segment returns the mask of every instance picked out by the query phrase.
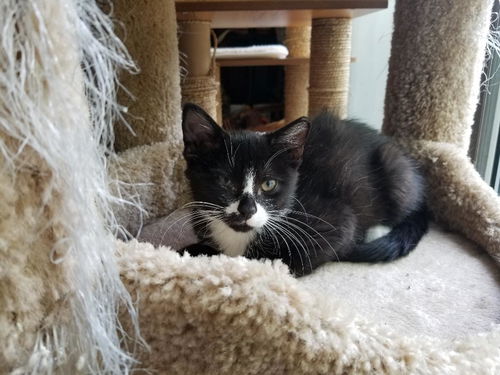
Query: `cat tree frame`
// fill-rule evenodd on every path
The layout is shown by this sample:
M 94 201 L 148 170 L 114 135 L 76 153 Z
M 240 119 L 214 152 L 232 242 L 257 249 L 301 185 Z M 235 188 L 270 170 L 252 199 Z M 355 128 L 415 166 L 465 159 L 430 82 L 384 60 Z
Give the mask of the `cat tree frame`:
M 14 14 L 18 23 L 11 31 L 21 33 L 8 45 L 22 47 L 22 55 L 5 48 L 0 55 L 1 77 L 10 83 L 27 76 L 33 85 L 0 87 L 0 97 L 6 102 L 31 100 L 38 105 L 27 108 L 0 104 L 0 154 L 1 228 L 0 257 L 0 371 L 7 373 L 125 373 L 129 366 L 168 374 L 286 374 L 290 373 L 415 374 L 494 374 L 500 371 L 500 335 L 496 327 L 487 333 L 451 340 L 395 332 L 367 319 L 344 314 L 337 301 L 312 294 L 290 275 L 284 264 L 226 257 L 193 258 L 137 241 L 113 243 L 101 210 L 93 210 L 108 187 L 97 179 L 106 171 L 121 180 L 123 198 L 139 199 L 148 219 L 165 214 L 180 206 L 186 187 L 181 154 L 180 115 L 181 94 L 174 1 L 115 1 L 113 10 L 127 32 L 121 36 L 142 71 L 138 76 L 121 75 L 121 82 L 140 100 L 122 99 L 132 115 L 135 135 L 116 129 L 116 146 L 122 153 L 103 158 L 100 137 L 89 119 L 89 107 L 113 97 L 94 96 L 88 108 L 81 82 L 80 62 L 86 46 L 112 45 L 114 39 L 104 37 L 104 28 L 93 28 L 99 37 L 89 36 L 84 26 L 96 21 L 88 14 L 103 16 L 97 8 L 81 8 L 88 3 L 47 0 L 22 3 L 10 0 L 0 11 L 0 23 L 7 27 Z M 500 261 L 500 200 L 474 170 L 466 155 L 493 0 L 426 1 L 398 0 L 385 111 L 384 132 L 392 135 L 423 163 L 430 182 L 429 199 L 436 219 L 475 241 L 496 260 Z M 111 310 L 92 310 L 93 302 L 106 301 L 102 306 L 113 306 L 125 297 L 124 284 L 136 304 L 142 335 L 147 345 L 113 339 L 115 328 L 125 328 L 133 337 L 134 315 L 122 310 L 118 325 Z M 116 203 L 115 215 L 131 229 L 140 226 L 140 209 Z M 12 70 L 31 49 L 39 52 L 24 77 Z M 119 342 L 141 362 L 134 364 L 115 345 Z M 101 156 L 78 166 L 78 160 L 90 153 Z M 40 149 L 40 140 L 51 140 Z M 74 200 L 83 191 L 86 199 Z M 39 118 L 49 120 L 40 126 Z M 24 133 L 24 129 L 43 130 Z M 92 329 L 102 323 L 103 330 Z M 76 164 L 68 165 L 66 156 Z

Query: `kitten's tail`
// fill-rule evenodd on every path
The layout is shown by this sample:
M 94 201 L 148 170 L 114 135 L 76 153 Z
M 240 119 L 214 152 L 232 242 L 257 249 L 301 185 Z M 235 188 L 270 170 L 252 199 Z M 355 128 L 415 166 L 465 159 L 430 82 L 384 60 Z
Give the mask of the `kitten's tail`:
M 391 231 L 385 235 L 370 242 L 358 245 L 351 254 L 349 254 L 346 260 L 353 262 L 381 262 L 390 261 L 406 255 L 415 248 L 419 241 L 426 232 L 428 228 L 428 213 L 425 205 L 418 210 L 410 214 L 400 223 L 393 227 Z

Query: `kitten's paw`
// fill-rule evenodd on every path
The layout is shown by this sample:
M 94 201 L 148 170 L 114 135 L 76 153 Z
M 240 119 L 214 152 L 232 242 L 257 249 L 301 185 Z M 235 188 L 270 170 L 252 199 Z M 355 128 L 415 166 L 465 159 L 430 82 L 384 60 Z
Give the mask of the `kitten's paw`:
M 390 232 L 392 228 L 382 225 L 378 225 L 369 228 L 366 233 L 364 242 L 367 243 L 375 240 L 379 238 L 384 236 Z
M 185 247 L 178 251 L 181 255 L 185 253 L 186 252 L 190 254 L 192 256 L 197 256 L 204 255 L 209 256 L 218 255 L 221 253 L 210 246 L 203 244 L 198 244 L 200 243 L 197 244 L 193 244 Z

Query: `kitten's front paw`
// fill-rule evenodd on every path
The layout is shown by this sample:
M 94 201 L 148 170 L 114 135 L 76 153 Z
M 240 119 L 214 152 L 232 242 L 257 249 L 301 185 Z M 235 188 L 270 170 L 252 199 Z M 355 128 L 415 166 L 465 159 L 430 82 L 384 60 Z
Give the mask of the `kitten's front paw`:
M 193 244 L 185 247 L 178 251 L 180 254 L 184 254 L 186 252 L 190 254 L 192 256 L 197 256 L 204 255 L 209 256 L 218 255 L 221 253 L 216 250 L 210 246 L 203 244 L 197 243 L 199 244 Z

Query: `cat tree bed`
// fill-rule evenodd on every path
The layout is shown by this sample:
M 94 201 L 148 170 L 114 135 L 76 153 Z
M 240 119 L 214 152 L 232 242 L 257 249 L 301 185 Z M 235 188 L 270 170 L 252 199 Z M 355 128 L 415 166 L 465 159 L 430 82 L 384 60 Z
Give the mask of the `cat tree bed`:
M 435 0 L 424 6 L 407 1 L 398 1 L 386 107 L 385 131 L 391 134 L 418 158 L 431 178 L 430 201 L 442 226 L 459 221 L 462 225 L 451 225 L 478 242 L 478 246 L 435 226 L 411 255 L 396 262 L 384 265 L 328 264 L 306 278 L 293 280 L 279 263 L 264 263 L 222 256 L 209 258 L 190 258 L 134 241 L 122 245 L 123 280 L 138 295 L 155 295 L 154 300 L 140 305 L 146 325 L 145 337 L 156 345 L 142 357 L 143 362 L 178 373 L 364 373 L 494 373 L 500 370 L 500 334 L 498 330 L 499 286 L 498 266 L 494 259 L 499 252 L 496 230 L 500 222 L 498 197 L 475 174 L 468 172 L 465 179 L 453 174 L 447 185 L 440 176 L 447 176 L 457 161 L 469 171 L 466 147 L 442 135 L 460 133 L 467 139 L 477 96 L 491 5 L 481 1 L 462 1 L 451 5 Z M 319 38 L 325 42 L 311 46 L 311 56 L 326 53 L 330 28 L 349 27 L 336 20 L 318 21 L 312 28 L 311 45 Z M 341 88 L 322 86 L 330 75 L 326 66 L 324 79 L 316 82 L 323 94 L 339 93 L 334 105 L 343 116 L 346 105 Z M 436 80 L 423 80 L 420 93 L 407 94 L 414 100 L 409 101 L 399 94 L 415 88 L 407 80 L 418 81 L 422 71 Z M 470 194 L 467 189 L 480 192 L 493 202 L 489 205 L 462 204 Z M 160 242 L 180 247 L 183 243 L 175 243 L 181 232 L 181 242 L 189 240 L 187 224 Z M 442 58 L 451 54 L 452 43 L 435 35 L 452 35 L 454 44 L 461 44 L 461 62 Z M 440 80 L 449 76 L 449 69 L 456 71 L 454 91 L 444 90 Z M 166 225 L 158 222 L 143 229 L 142 240 L 146 239 L 150 230 L 157 234 Z M 469 207 L 474 209 L 475 220 L 486 224 L 476 225 L 466 218 Z M 152 323 L 159 310 L 164 316 L 162 323 Z M 419 124 L 412 120 L 416 113 L 425 113 L 418 116 Z M 164 220 L 177 220 L 179 216 L 174 215 Z M 457 34 L 457 23 L 464 29 Z M 155 293 L 156 288 L 170 293 Z M 135 249 L 126 253 L 126 245 Z M 414 46 L 418 38 L 420 50 Z M 314 113 L 315 103 L 308 109 Z M 407 23 L 409 18 L 419 22 Z
M 62 0 L 29 1 L 23 12 L 14 12 L 21 5 L 13 0 L 0 9 L 0 23 L 19 33 L 11 45 L 23 42 L 22 51 L 37 51 L 36 69 L 26 69 L 29 86 L 0 86 L 0 96 L 10 102 L 38 104 L 7 111 L 0 105 L 0 118 L 11 126 L 0 128 L 2 150 L 0 176 L 1 205 L 0 280 L 0 373 L 123 373 L 133 364 L 135 371 L 177 374 L 377 374 L 497 374 L 500 370 L 500 334 L 495 317 L 498 295 L 500 200 L 472 169 L 465 154 L 477 93 L 492 1 L 476 0 L 414 2 L 410 0 L 397 1 L 384 130 L 391 134 L 421 160 L 430 181 L 429 199 L 438 221 L 476 241 L 474 246 L 462 237 L 433 229 L 409 257 L 386 265 L 328 264 L 307 278 L 294 279 L 282 263 L 221 256 L 192 258 L 148 243 L 111 241 L 111 231 L 102 216 L 109 211 L 101 210 L 107 187 L 102 176 L 120 176 L 123 198 L 140 201 L 148 221 L 181 207 L 186 186 L 182 173 L 180 125 L 180 85 L 173 1 L 142 4 L 140 9 L 127 6 L 126 1 L 116 1 L 114 8 L 126 27 L 143 24 L 159 49 L 170 47 L 170 55 L 157 71 L 151 63 L 145 73 L 120 76 L 139 99 L 130 121 L 139 137 L 117 136 L 116 143 L 127 151 L 104 159 L 99 141 L 107 134 L 99 132 L 98 106 L 89 108 L 75 82 L 81 80 L 79 56 L 109 63 L 110 54 L 84 48 L 113 42 L 95 20 L 102 16 L 97 8 L 82 8 Z M 127 299 L 124 284 L 136 305 L 142 335 L 148 346 L 134 340 L 134 316 L 121 309 L 120 323 L 116 323 L 114 306 Z M 143 36 L 140 32 L 123 39 L 137 60 L 148 64 L 155 47 L 142 43 Z M 140 208 L 116 203 L 115 215 L 132 230 L 140 228 Z M 409 301 L 422 287 L 437 309 L 425 310 Z M 419 308 L 403 316 L 396 313 L 397 301 Z M 369 293 L 390 293 L 393 299 L 374 296 L 377 306 L 362 300 Z M 24 62 L 14 50 L 6 50 L 10 57 L 0 64 Z M 118 342 L 140 362 L 131 364 L 117 346 Z M 98 94 L 88 103 L 97 104 L 113 97 L 112 89 L 105 98 Z M 126 329 L 128 342 L 118 339 L 116 327 Z M 19 76 L 11 68 L 7 81 L 15 83 Z M 472 303 L 460 318 L 452 312 Z M 85 86 L 96 89 L 96 80 L 86 79 Z M 78 164 L 83 155 L 91 155 L 83 165 Z M 390 281 L 376 289 L 383 276 Z M 6 22 L 15 14 L 19 24 Z M 47 28 L 30 27 L 32 20 Z M 90 28 L 102 39 L 86 33 Z
M 332 263 L 322 266 L 310 275 L 299 279 L 299 283 L 308 291 L 319 298 L 326 296 L 336 300 L 340 306 L 355 315 L 367 317 L 390 330 L 403 332 L 414 336 L 423 335 L 445 339 L 465 338 L 469 335 L 488 331 L 496 324 L 500 324 L 500 271 L 492 259 L 475 244 L 445 230 L 434 224 L 418 246 L 409 256 L 387 264 Z M 189 210 L 183 209 L 165 217 L 158 219 L 142 228 L 138 240 L 157 246 L 168 246 L 174 251 L 197 242 L 197 238 L 188 219 Z

